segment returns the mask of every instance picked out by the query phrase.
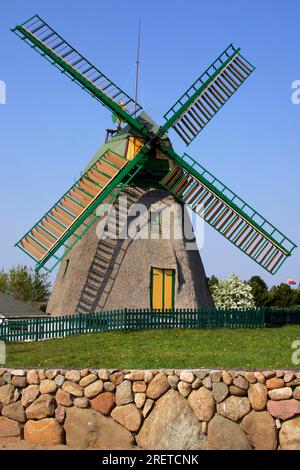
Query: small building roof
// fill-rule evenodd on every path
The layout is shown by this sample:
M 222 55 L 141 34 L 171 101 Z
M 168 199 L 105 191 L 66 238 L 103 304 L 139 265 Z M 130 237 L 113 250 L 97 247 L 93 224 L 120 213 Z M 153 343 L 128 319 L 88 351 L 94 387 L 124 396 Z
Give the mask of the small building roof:
M 44 312 L 41 311 L 38 307 L 34 306 L 30 303 L 26 303 L 16 299 L 12 295 L 0 293 L 0 318 L 6 318 L 10 319 L 25 318 L 40 316 L 45 316 Z

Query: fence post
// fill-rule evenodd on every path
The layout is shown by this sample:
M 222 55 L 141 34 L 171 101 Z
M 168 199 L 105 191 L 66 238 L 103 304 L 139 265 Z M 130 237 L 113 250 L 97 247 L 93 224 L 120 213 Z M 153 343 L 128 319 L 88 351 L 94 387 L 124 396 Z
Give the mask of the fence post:
M 35 341 L 38 341 L 39 337 L 39 333 L 38 322 L 38 318 L 35 318 Z
M 123 313 L 124 311 L 124 330 L 127 331 L 127 308 L 124 308 Z

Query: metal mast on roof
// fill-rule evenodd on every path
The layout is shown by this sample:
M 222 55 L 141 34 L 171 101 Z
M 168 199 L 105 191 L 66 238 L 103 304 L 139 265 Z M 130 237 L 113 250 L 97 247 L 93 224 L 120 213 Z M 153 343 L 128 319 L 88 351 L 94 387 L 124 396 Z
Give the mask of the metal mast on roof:
M 139 19 L 138 36 L 137 52 L 136 69 L 135 91 L 135 112 L 137 109 L 138 89 L 139 75 L 140 57 L 140 47 L 141 29 L 141 19 Z

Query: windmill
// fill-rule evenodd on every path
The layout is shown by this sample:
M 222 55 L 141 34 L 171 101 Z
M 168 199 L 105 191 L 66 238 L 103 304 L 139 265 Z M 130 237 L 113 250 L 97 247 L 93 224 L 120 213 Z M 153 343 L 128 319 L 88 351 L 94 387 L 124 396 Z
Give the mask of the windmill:
M 43 267 L 50 271 L 62 261 L 53 294 L 57 301 L 59 295 L 63 296 L 62 284 L 71 263 L 70 251 L 77 252 L 76 269 L 80 270 L 83 258 L 88 255 L 88 229 L 102 216 L 98 209 L 103 201 L 115 202 L 121 192 L 131 195 L 134 201 L 146 198 L 149 193 L 145 188 L 154 188 L 150 198 L 172 200 L 191 209 L 228 240 L 269 273 L 274 274 L 297 246 L 273 225 L 199 163 L 186 153 L 180 157 L 173 149 L 167 134 L 171 128 L 177 133 L 187 146 L 193 141 L 229 99 L 252 73 L 255 68 L 241 54 L 239 49 L 230 44 L 176 102 L 164 116 L 166 122 L 161 126 L 157 126 L 135 101 L 60 36 L 38 15 L 11 29 L 25 42 L 115 115 L 119 121 L 128 125 L 122 129 L 101 148 L 82 175 L 35 225 L 15 244 L 35 261 L 37 271 Z M 174 279 L 172 271 L 152 265 L 150 289 L 174 293 Z M 203 302 L 202 306 L 212 305 L 204 280 L 205 276 L 199 255 L 200 271 L 196 272 L 191 263 L 186 268 L 190 276 L 186 275 L 185 284 L 192 297 L 196 295 L 191 286 L 197 283 L 201 284 Z M 88 280 L 79 286 L 73 279 L 68 292 L 69 298 L 76 290 L 93 289 Z M 115 256 L 113 264 L 123 266 L 123 260 L 116 262 L 122 247 L 113 246 L 113 253 L 106 249 L 108 265 L 109 258 Z M 130 276 L 141 276 L 123 269 L 123 284 L 129 281 Z M 90 275 L 98 270 L 90 265 Z M 200 304 L 194 298 L 193 305 Z M 87 277 L 86 270 L 81 276 Z M 135 278 L 135 283 L 143 281 Z M 124 307 L 124 294 L 121 300 Z M 98 299 L 94 304 L 99 306 Z

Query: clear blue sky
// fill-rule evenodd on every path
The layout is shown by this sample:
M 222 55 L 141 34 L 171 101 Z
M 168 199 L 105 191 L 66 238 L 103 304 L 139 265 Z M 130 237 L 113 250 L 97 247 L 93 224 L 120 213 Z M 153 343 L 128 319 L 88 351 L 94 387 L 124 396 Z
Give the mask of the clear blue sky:
M 11 33 L 10 28 L 37 13 L 43 17 L 75 47 L 132 96 L 138 17 L 142 18 L 141 75 L 141 102 L 148 113 L 160 123 L 164 122 L 161 116 L 231 41 L 258 68 L 188 149 L 189 153 L 210 170 L 299 245 L 300 220 L 299 216 L 300 156 L 300 106 L 291 103 L 291 82 L 300 78 L 299 30 L 300 0 L 275 1 L 269 0 L 217 0 L 210 2 L 197 0 L 131 1 L 123 0 L 82 2 L 49 0 L 12 0 L 2 4 L 0 30 L 1 52 L 0 80 L 5 80 L 7 87 L 7 105 L 0 105 L 1 209 L 0 268 L 22 263 L 30 264 L 29 259 L 13 246 L 15 241 L 52 205 L 74 180 L 103 141 L 105 128 L 112 125 L 109 113 Z M 300 248 L 275 276 L 270 275 L 249 259 L 211 228 L 207 226 L 204 247 L 201 252 L 207 274 L 226 277 L 233 272 L 246 279 L 255 274 L 261 275 L 269 285 L 285 281 L 289 276 L 300 282 Z M 171 137 L 178 153 L 183 153 L 185 146 L 172 132 Z

